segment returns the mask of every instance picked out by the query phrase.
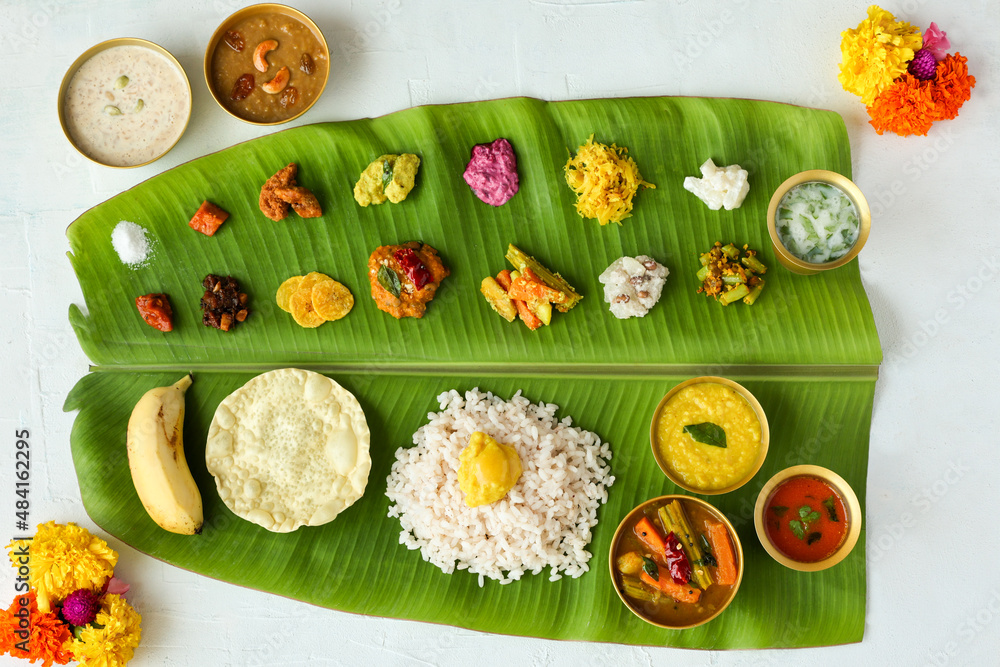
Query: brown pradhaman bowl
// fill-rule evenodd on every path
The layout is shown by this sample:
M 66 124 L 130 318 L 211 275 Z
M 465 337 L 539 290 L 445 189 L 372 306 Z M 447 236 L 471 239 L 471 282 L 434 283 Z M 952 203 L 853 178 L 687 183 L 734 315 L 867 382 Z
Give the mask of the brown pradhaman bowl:
M 214 100 L 230 115 L 244 122 L 256 125 L 267 126 L 279 125 L 292 121 L 306 113 L 321 97 L 329 78 L 330 66 L 329 47 L 324 35 L 315 22 L 302 12 L 286 5 L 274 3 L 264 3 L 250 6 L 233 13 L 220 24 L 213 34 L 207 45 L 204 61 L 204 75 L 207 86 Z M 280 14 L 294 19 L 303 24 L 309 30 L 322 46 L 327 65 L 319 90 L 313 99 L 287 118 L 271 121 L 258 121 L 243 117 L 229 108 L 225 102 L 231 92 L 227 90 L 217 91 L 213 82 L 212 71 L 213 55 L 217 47 L 231 28 L 245 19 L 258 15 L 273 13 Z M 253 51 L 254 45 L 246 44 L 244 48 Z M 252 70 L 255 76 L 262 75 L 258 70 Z

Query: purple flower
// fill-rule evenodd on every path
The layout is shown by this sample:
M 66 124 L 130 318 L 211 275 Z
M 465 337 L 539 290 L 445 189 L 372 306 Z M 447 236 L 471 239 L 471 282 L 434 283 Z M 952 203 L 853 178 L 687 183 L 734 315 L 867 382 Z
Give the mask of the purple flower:
M 85 589 L 78 589 L 69 595 L 63 602 L 62 613 L 64 619 L 73 626 L 82 626 L 91 623 L 95 618 L 100 606 L 99 595 L 95 592 Z
M 933 55 L 926 48 L 918 50 L 908 67 L 909 72 L 918 79 L 925 80 L 933 79 L 935 77 L 937 64 Z
M 950 42 L 946 36 L 946 32 L 942 31 L 937 27 L 936 23 L 932 22 L 929 28 L 924 32 L 922 48 L 930 52 L 933 56 L 936 62 L 940 62 L 945 56 L 950 46 Z

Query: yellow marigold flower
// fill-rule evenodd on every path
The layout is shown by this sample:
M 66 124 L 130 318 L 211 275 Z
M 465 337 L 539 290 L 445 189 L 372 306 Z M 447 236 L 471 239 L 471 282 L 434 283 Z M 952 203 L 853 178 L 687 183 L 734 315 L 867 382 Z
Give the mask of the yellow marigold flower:
M 870 105 L 876 96 L 906 72 L 908 63 L 922 46 L 922 38 L 918 28 L 904 21 L 896 21 L 893 15 L 876 5 L 868 7 L 868 18 L 860 23 L 856 29 L 843 31 L 841 45 L 842 61 L 838 78 L 845 90 L 860 96 L 865 105 Z
M 141 615 L 123 598 L 118 595 L 109 593 L 103 596 L 101 609 L 92 624 L 83 627 L 78 637 L 67 642 L 64 647 L 72 652 L 75 660 L 85 667 L 123 667 L 134 656 L 134 649 L 140 644 L 141 630 Z
M 15 568 L 21 566 L 27 552 L 30 586 L 37 591 L 37 607 L 43 612 L 50 612 L 53 603 L 58 603 L 76 589 L 101 590 L 108 579 L 112 576 L 118 555 L 106 542 L 71 522 L 63 526 L 51 521 L 39 526 L 34 539 L 13 541 L 7 547 L 10 559 Z

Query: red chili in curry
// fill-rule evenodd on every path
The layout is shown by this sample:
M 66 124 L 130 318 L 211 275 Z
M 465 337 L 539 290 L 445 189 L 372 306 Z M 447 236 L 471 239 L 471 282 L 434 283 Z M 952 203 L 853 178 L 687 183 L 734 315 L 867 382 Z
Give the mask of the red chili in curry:
M 401 248 L 395 252 L 393 256 L 399 264 L 408 279 L 418 290 L 423 288 L 427 283 L 432 281 L 433 277 L 431 273 L 424 265 L 416 254 L 412 248 Z

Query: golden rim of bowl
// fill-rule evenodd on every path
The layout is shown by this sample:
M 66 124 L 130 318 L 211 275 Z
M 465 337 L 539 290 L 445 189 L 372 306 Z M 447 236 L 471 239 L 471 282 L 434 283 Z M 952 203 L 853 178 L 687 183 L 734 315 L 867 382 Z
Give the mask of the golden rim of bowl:
M 324 35 L 316 23 L 304 13 L 286 5 L 274 3 L 263 3 L 249 6 L 237 11 L 225 19 L 214 32 L 207 45 L 203 68 L 205 81 L 211 96 L 222 109 L 231 116 L 249 124 L 261 126 L 273 126 L 287 123 L 298 118 L 312 108 L 322 95 L 328 82 L 331 67 L 329 47 Z M 222 101 L 212 82 L 211 67 L 212 56 L 216 47 L 231 26 L 246 17 L 264 13 L 279 13 L 298 20 L 309 29 L 319 41 L 327 57 L 326 73 L 318 93 L 310 104 L 288 118 L 278 121 L 264 122 L 249 120 L 231 111 Z
M 838 474 L 824 467 L 813 465 L 798 465 L 783 470 L 775 474 L 763 487 L 758 495 L 754 510 L 754 522 L 757 535 L 763 547 L 774 560 L 791 569 L 803 572 L 813 572 L 827 569 L 843 561 L 854 548 L 859 538 L 863 517 L 859 501 L 851 486 Z M 776 548 L 767 535 L 764 523 L 764 514 L 767 502 L 777 486 L 788 479 L 804 476 L 817 478 L 834 487 L 844 501 L 848 515 L 849 527 L 844 542 L 836 551 L 824 560 L 806 563 L 792 559 Z
M 664 629 L 681 630 L 697 627 L 713 620 L 727 608 L 735 597 L 741 584 L 744 571 L 744 556 L 741 542 L 733 525 L 723 513 L 705 500 L 682 494 L 671 494 L 653 498 L 642 503 L 629 512 L 621 521 L 612 539 L 609 554 L 609 567 L 612 584 L 618 596 L 630 611 L 644 621 L 650 624 Z M 726 602 L 712 614 L 704 619 L 692 624 L 675 626 L 659 623 L 643 615 L 624 594 L 619 587 L 615 567 L 615 553 L 622 535 L 630 522 L 649 505 L 662 504 L 674 499 L 700 505 L 725 525 L 735 547 L 737 562 L 737 579 Z
M 147 165 L 161 158 L 172 150 L 179 142 L 185 132 L 191 117 L 193 96 L 189 78 L 183 67 L 175 57 L 167 50 L 161 46 L 151 41 L 139 38 L 115 38 L 96 44 L 88 49 L 74 61 L 65 74 L 61 83 L 58 94 L 58 116 L 61 128 L 67 140 L 78 153 L 95 164 L 116 169 L 131 169 Z M 187 87 L 188 95 L 187 112 L 182 129 L 174 143 L 161 154 L 143 163 L 132 165 L 113 165 L 102 162 L 85 153 L 76 143 L 70 135 L 66 122 L 64 106 L 65 96 L 72 78 L 83 64 L 99 52 L 118 46 L 141 46 L 154 51 L 164 56 L 174 65 L 181 75 Z
M 823 271 L 837 268 L 846 264 L 858 256 L 869 236 L 871 223 L 871 212 L 865 196 L 852 180 L 836 172 L 825 170 L 807 170 L 794 175 L 783 182 L 772 195 L 767 212 L 767 226 L 773 247 L 781 263 L 792 271 L 802 274 L 813 274 Z M 849 252 L 839 259 L 824 263 L 811 263 L 798 258 L 785 248 L 778 236 L 776 229 L 776 214 L 779 203 L 789 190 L 796 186 L 811 182 L 818 182 L 834 186 L 844 192 L 854 204 L 859 216 L 859 236 Z
M 675 386 L 661 399 L 654 412 L 650 427 L 650 440 L 653 456 L 661 471 L 677 486 L 687 491 L 704 495 L 720 495 L 740 488 L 752 479 L 760 469 L 766 457 L 769 446 L 769 426 L 764 410 L 753 394 L 740 384 L 726 378 L 714 376 L 703 376 L 690 379 Z M 761 428 L 761 444 L 757 458 L 748 474 L 733 484 L 720 489 L 706 490 L 688 485 L 675 474 L 663 459 L 657 446 L 657 425 L 661 412 L 668 401 L 685 387 L 702 383 L 720 384 L 736 390 L 750 405 L 758 418 Z

